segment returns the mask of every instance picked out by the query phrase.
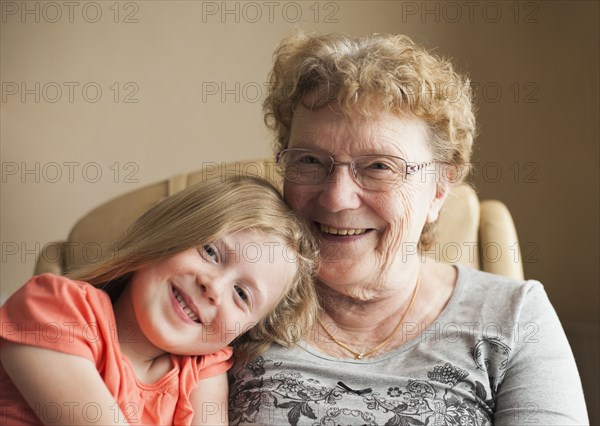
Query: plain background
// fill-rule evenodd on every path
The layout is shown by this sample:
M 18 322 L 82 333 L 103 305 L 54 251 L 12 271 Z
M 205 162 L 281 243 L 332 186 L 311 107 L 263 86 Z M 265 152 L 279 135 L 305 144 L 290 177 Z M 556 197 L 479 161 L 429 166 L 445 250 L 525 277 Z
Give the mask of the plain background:
M 476 141 L 474 183 L 482 199 L 502 199 L 514 217 L 522 249 L 526 277 L 541 280 L 569 334 L 582 373 L 592 421 L 598 421 L 599 247 L 599 7 L 597 1 L 507 1 L 443 2 L 427 1 L 219 2 L 183 1 L 12 2 L 2 0 L 0 67 L 2 85 L 1 122 L 1 296 L 3 301 L 32 274 L 37 252 L 49 241 L 65 239 L 74 221 L 105 200 L 172 175 L 199 169 L 206 164 L 271 156 L 271 137 L 262 122 L 261 105 L 273 50 L 281 38 L 297 27 L 325 32 L 344 32 L 354 35 L 377 32 L 404 33 L 442 55 L 452 57 L 459 69 L 470 74 L 476 94 L 480 134 Z

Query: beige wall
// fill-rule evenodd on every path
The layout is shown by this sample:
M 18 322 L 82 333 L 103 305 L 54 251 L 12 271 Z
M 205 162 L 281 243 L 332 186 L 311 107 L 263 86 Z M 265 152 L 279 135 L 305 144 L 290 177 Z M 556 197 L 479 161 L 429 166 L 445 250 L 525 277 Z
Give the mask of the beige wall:
M 589 330 L 597 336 L 599 291 L 598 252 L 598 138 L 598 3 L 585 1 L 511 2 L 371 2 L 367 1 L 295 2 L 247 2 L 151 1 L 115 2 L 2 2 L 1 41 L 1 150 L 2 160 L 1 221 L 2 260 L 1 291 L 2 301 L 32 274 L 36 250 L 49 241 L 65 238 L 75 220 L 99 203 L 117 195 L 171 175 L 200 168 L 205 163 L 269 156 L 269 135 L 263 128 L 260 105 L 273 48 L 281 37 L 297 25 L 325 32 L 341 31 L 353 34 L 376 32 L 402 32 L 450 57 L 477 82 L 480 132 L 474 159 L 479 164 L 473 178 L 482 198 L 500 198 L 512 211 L 523 248 L 526 277 L 541 279 L 566 327 Z

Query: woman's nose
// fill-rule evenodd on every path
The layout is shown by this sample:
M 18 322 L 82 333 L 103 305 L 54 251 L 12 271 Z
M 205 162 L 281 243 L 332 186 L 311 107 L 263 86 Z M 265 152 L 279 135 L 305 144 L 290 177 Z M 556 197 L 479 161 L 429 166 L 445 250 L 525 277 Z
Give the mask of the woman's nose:
M 319 203 L 329 211 L 334 212 L 350 209 L 355 209 L 359 207 L 361 202 L 359 194 L 362 190 L 359 185 L 355 182 L 349 165 L 345 165 L 337 164 L 331 173 L 320 186 Z

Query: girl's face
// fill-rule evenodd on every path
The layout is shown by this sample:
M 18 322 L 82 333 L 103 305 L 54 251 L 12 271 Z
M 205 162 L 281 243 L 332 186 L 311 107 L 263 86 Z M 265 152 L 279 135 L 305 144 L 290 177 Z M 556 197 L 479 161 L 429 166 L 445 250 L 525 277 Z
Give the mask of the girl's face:
M 201 355 L 215 352 L 228 345 L 234 338 L 248 330 L 263 318 L 274 308 L 296 271 L 295 258 L 281 239 L 263 233 L 251 231 L 240 231 L 228 235 L 212 243 L 184 251 L 139 270 L 134 274 L 130 288 L 133 310 L 141 331 L 153 345 L 166 352 L 181 355 Z

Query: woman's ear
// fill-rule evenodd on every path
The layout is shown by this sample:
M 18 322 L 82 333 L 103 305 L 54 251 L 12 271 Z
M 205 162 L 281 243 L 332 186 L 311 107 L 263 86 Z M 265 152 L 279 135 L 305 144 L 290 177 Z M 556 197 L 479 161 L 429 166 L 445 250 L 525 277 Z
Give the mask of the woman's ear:
M 427 217 L 427 222 L 430 223 L 434 222 L 438 219 L 440 211 L 451 189 L 458 180 L 458 172 L 456 168 L 450 165 L 444 164 L 439 164 L 438 172 L 436 175 L 436 192 L 434 198 L 432 199 Z
M 450 191 L 450 185 L 437 184 L 435 197 L 432 199 L 427 216 L 427 223 L 433 223 L 438 219 L 440 211 Z

